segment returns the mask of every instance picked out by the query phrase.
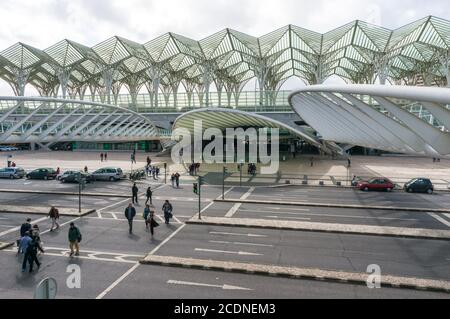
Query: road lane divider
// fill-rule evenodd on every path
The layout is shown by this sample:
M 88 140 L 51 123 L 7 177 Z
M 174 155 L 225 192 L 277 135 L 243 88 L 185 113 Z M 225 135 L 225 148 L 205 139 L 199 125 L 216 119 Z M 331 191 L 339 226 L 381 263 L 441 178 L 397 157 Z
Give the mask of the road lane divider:
M 139 262 L 144 265 L 155 265 L 169 267 L 186 268 L 202 270 L 228 272 L 246 274 L 303 280 L 315 280 L 345 284 L 362 285 L 366 286 L 370 278 L 370 274 L 364 273 L 337 271 L 318 269 L 280 266 L 250 263 L 211 260 L 188 258 L 184 258 L 169 256 L 148 255 Z M 442 280 L 437 280 L 387 275 L 382 275 L 381 287 L 418 290 L 450 293 L 450 281 Z
M 363 225 L 345 224 L 323 223 L 286 220 L 276 220 L 254 219 L 239 218 L 205 217 L 200 220 L 195 216 L 185 223 L 189 225 L 200 225 L 215 226 L 268 229 L 283 230 L 293 230 L 311 232 L 334 233 L 342 234 L 363 235 L 390 237 L 410 238 L 434 240 L 450 240 L 450 230 L 413 228 Z

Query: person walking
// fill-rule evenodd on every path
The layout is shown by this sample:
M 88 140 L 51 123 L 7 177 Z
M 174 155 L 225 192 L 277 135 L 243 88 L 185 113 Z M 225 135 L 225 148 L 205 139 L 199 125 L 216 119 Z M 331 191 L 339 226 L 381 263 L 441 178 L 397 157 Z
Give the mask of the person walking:
M 150 205 L 146 204 L 146 206 L 143 213 L 143 217 L 145 221 L 146 229 L 147 231 L 150 227 L 150 221 L 149 217 L 150 213 Z
M 102 152 L 100 155 L 101 162 L 103 162 L 104 158 L 104 154 Z
M 351 168 L 351 160 L 352 159 L 348 158 L 348 163 L 347 168 Z
M 163 213 L 164 213 L 165 222 L 168 226 L 170 221 L 170 220 L 173 216 L 172 211 L 173 211 L 173 207 L 171 203 L 167 200 L 166 200 L 162 208 Z
M 44 251 L 40 246 L 38 240 L 35 238 L 30 238 L 32 239 L 27 246 L 22 267 L 22 272 L 26 272 L 26 267 L 27 261 L 29 264 L 29 272 L 32 273 L 34 264 L 35 262 L 39 270 L 41 264 L 37 257 L 38 250 L 44 253 Z
M 87 173 L 88 173 L 88 168 L 86 165 L 84 168 L 84 172 Z
M 172 188 L 176 187 L 175 186 L 175 174 L 172 174 L 171 176 L 171 180 Z
M 68 236 L 70 251 L 70 257 L 72 257 L 75 253 L 75 256 L 79 256 L 79 252 L 80 248 L 79 245 L 82 239 L 82 236 L 80 230 L 76 227 L 74 223 L 72 223 L 74 222 L 70 223 L 70 227 L 68 232 Z
M 28 246 L 32 240 L 32 239 L 28 230 L 22 237 L 19 242 L 18 254 L 25 254 L 28 247 Z M 25 261 L 25 266 L 21 267 L 24 268 L 25 268 L 26 264 L 26 262 Z
M 129 234 L 132 234 L 133 224 L 134 217 L 136 216 L 136 209 L 134 208 L 132 203 L 130 203 L 128 207 L 125 210 L 125 216 L 128 221 L 129 227 Z
M 147 205 L 149 201 L 151 205 L 153 205 L 152 202 L 152 197 L 153 191 L 152 193 L 151 187 L 148 187 L 146 192 L 146 196 L 147 198 L 145 204 Z
M 175 175 L 175 177 L 176 187 L 179 188 L 180 178 L 180 174 L 177 172 Z
M 147 158 L 147 166 L 151 166 L 152 161 L 148 155 Z
M 132 200 L 133 204 L 138 204 L 138 194 L 139 190 L 135 182 L 132 188 Z
M 104 154 L 104 161 L 107 162 L 107 158 L 108 156 L 106 152 Z
M 31 218 L 27 218 L 26 222 L 21 225 L 20 230 L 20 237 L 16 242 L 16 243 L 18 247 L 18 252 L 19 254 L 21 250 L 20 247 L 20 243 L 23 237 L 30 231 L 32 227 L 31 222 Z
M 158 227 L 160 225 L 156 222 L 155 217 L 155 210 L 153 206 L 151 206 L 150 209 L 150 213 L 148 217 L 149 218 L 149 222 L 151 235 L 153 238 L 154 234 L 154 228 Z
M 56 207 L 52 206 L 49 212 L 48 217 L 51 218 L 52 222 L 52 226 L 51 227 L 50 232 L 54 232 L 53 231 L 56 224 L 56 229 L 59 229 L 60 227 L 59 222 L 58 224 L 59 217 L 60 219 L 59 211 Z

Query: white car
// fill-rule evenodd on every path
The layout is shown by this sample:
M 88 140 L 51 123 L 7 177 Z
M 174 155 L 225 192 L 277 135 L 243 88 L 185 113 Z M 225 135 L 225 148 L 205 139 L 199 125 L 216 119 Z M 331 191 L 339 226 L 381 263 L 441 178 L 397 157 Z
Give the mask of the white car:
M 20 150 L 16 147 L 4 146 L 0 146 L 0 151 L 17 151 Z

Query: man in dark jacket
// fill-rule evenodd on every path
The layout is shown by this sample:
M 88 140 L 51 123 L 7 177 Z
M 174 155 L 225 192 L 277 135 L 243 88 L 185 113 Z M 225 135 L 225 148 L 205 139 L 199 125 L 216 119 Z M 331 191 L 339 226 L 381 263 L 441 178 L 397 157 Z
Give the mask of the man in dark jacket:
M 147 198 L 147 199 L 145 203 L 147 205 L 149 201 L 152 206 L 152 192 L 151 187 L 148 187 L 146 194 Z
M 138 194 L 139 190 L 135 182 L 132 188 L 132 200 L 133 204 L 138 204 Z
M 166 200 L 162 208 L 164 214 L 165 222 L 168 226 L 169 224 L 171 219 L 173 215 L 172 214 L 173 208 L 171 204 L 168 200 Z
M 136 209 L 134 208 L 132 203 L 130 203 L 128 207 L 125 210 L 125 216 L 128 221 L 129 225 L 129 234 L 132 234 L 133 222 L 133 220 L 136 215 Z
M 25 253 L 24 259 L 22 267 L 22 272 L 25 272 L 26 268 L 26 267 L 27 260 L 30 266 L 29 271 L 30 273 L 33 272 L 33 268 L 35 262 L 39 270 L 41 264 L 38 259 L 37 256 L 37 251 L 39 250 L 43 253 L 45 252 L 44 251 L 40 246 L 36 238 L 33 238 L 31 242 L 29 243 Z
M 79 244 L 81 240 L 81 234 L 80 230 L 76 227 L 74 223 L 72 222 L 69 229 L 68 236 L 69 243 L 70 249 L 71 251 L 70 256 L 71 258 L 74 254 L 79 257 Z M 74 249 L 76 250 L 74 253 Z
M 20 237 L 23 237 L 25 234 L 26 233 L 31 230 L 32 227 L 31 222 L 31 218 L 28 218 L 25 223 L 21 225 L 20 232 Z

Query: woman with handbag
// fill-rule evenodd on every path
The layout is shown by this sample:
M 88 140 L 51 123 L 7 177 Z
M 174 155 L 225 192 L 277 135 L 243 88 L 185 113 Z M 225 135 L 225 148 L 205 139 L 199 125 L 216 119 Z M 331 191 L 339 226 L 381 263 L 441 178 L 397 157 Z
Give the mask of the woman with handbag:
M 155 210 L 153 206 L 150 207 L 150 212 L 148 216 L 148 223 L 150 226 L 150 231 L 153 238 L 154 235 L 154 228 L 158 227 L 160 225 L 156 222 L 155 217 Z M 147 221 L 146 222 L 147 224 Z

